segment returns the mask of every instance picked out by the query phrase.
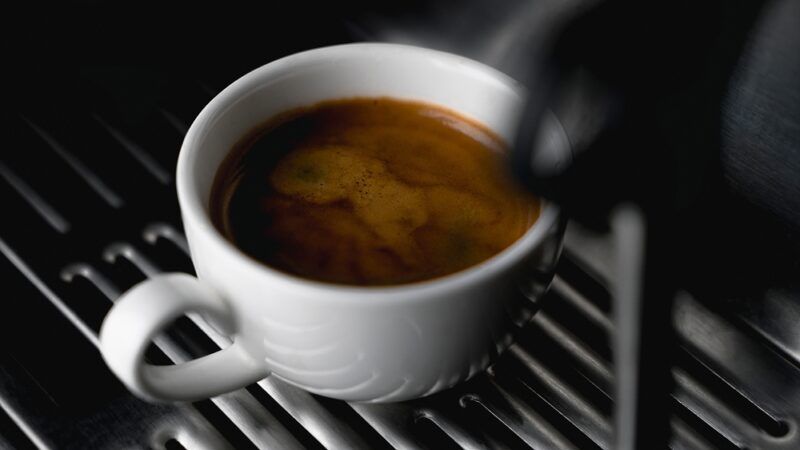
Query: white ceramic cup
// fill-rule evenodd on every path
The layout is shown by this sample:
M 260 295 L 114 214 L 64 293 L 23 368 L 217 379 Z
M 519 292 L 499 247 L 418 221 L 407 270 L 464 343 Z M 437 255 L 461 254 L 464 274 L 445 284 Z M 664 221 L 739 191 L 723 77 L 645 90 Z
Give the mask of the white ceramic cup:
M 353 44 L 316 49 L 285 57 L 250 72 L 223 90 L 204 108 L 189 129 L 180 152 L 177 171 L 177 190 L 186 234 L 198 278 L 179 273 L 156 276 L 133 287 L 118 300 L 105 319 L 100 334 L 102 354 L 113 372 L 136 394 L 149 400 L 184 401 L 210 397 L 240 388 L 271 375 L 312 392 L 351 401 L 395 401 L 424 396 L 445 389 L 486 368 L 493 356 L 509 345 L 514 324 L 525 320 L 530 297 L 541 294 L 557 257 L 563 230 L 555 206 L 545 204 L 537 222 L 512 246 L 480 264 L 442 278 L 410 284 L 385 287 L 363 287 L 326 284 L 282 273 L 250 258 L 219 233 L 209 218 L 209 193 L 218 166 L 237 140 L 270 117 L 289 109 L 329 99 L 383 96 L 419 100 L 447 107 L 484 124 L 510 142 L 521 105 L 521 88 L 511 79 L 488 66 L 454 55 L 415 47 L 385 44 Z M 147 346 L 173 319 L 190 312 L 200 313 L 233 339 L 230 346 L 208 356 L 172 366 L 153 366 L 142 360 Z

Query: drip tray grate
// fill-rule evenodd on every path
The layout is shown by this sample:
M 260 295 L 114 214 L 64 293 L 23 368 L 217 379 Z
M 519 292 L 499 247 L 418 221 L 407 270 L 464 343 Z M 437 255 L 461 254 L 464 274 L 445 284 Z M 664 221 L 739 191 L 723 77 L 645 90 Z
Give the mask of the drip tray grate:
M 31 399 L 47 394 L 45 387 L 14 363 L 3 364 L 0 379 L 3 409 L 33 443 L 60 448 L 76 436 L 74 427 L 91 427 L 81 431 L 103 446 L 113 447 L 122 442 L 168 448 L 197 448 L 247 445 L 262 448 L 298 448 L 320 446 L 328 448 L 521 448 L 610 448 L 613 383 L 608 336 L 614 332 L 607 315 L 608 304 L 592 301 L 591 292 L 606 283 L 594 277 L 587 289 L 573 281 L 599 272 L 580 268 L 586 264 L 572 248 L 570 238 L 564 258 L 551 289 L 533 320 L 522 329 L 517 343 L 485 374 L 451 390 L 421 400 L 389 405 L 353 404 L 317 397 L 271 377 L 254 386 L 192 406 L 151 406 L 123 393 L 115 397 L 115 403 L 86 411 L 87 417 L 44 413 Z M 673 448 L 792 448 L 797 445 L 796 425 L 800 414 L 800 371 L 796 362 L 740 329 L 738 324 L 713 312 L 688 294 L 681 293 L 676 312 L 676 323 L 683 342 L 674 374 L 678 386 L 674 394 Z M 162 271 L 190 267 L 184 239 L 178 230 L 165 222 L 144 227 L 141 239 L 109 244 L 99 256 L 104 263 L 71 263 L 60 272 L 61 295 L 51 290 L 22 257 L 3 240 L 0 248 L 6 257 L 93 346 L 102 316 L 119 293 L 134 282 Z M 155 341 L 159 352 L 170 361 L 178 361 L 227 345 L 229 341 L 197 317 L 192 317 Z M 117 421 L 115 427 L 95 427 L 97 421 Z M 111 376 L 105 371 L 85 373 L 86 378 Z

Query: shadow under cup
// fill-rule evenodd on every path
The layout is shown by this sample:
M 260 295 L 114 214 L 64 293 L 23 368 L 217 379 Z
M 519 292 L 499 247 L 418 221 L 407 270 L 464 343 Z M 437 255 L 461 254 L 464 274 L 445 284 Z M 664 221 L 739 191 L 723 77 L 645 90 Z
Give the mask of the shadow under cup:
M 229 324 L 216 323 L 236 340 L 256 364 L 262 364 L 267 373 L 318 394 L 352 401 L 394 401 L 424 396 L 453 385 L 486 368 L 491 359 L 511 343 L 512 332 L 531 316 L 531 303 L 544 293 L 560 251 L 564 226 L 555 207 L 543 201 L 540 217 L 527 233 L 507 249 L 480 264 L 441 278 L 400 286 L 364 287 L 326 284 L 284 274 L 248 257 L 222 236 L 210 221 L 208 199 L 217 168 L 239 139 L 271 117 L 285 111 L 323 101 L 353 97 L 388 97 L 426 102 L 446 107 L 487 126 L 508 142 L 512 137 L 521 106 L 520 87 L 506 76 L 482 64 L 453 55 L 420 48 L 387 44 L 352 44 L 308 51 L 278 60 L 249 73 L 225 89 L 206 106 L 188 131 L 179 158 L 177 184 L 183 220 L 198 278 L 224 298 L 234 318 Z

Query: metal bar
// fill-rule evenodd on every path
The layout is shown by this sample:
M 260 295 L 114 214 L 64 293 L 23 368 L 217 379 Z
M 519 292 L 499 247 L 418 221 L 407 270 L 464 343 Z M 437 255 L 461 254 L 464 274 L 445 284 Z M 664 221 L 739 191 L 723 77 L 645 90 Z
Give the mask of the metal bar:
M 645 238 L 644 219 L 639 211 L 632 208 L 619 209 L 612 219 L 612 226 L 615 232 L 618 273 L 619 277 L 614 298 L 614 311 L 616 330 L 612 340 L 614 349 L 615 377 L 615 408 L 614 413 L 615 447 L 620 450 L 634 450 L 646 430 L 641 429 L 641 417 L 648 413 L 639 409 L 640 405 L 638 396 L 644 394 L 640 389 L 640 380 L 643 370 L 641 366 L 640 349 L 642 318 L 642 303 Z M 657 407 L 664 407 L 658 403 Z
M 423 446 L 413 425 L 414 409 L 408 403 L 380 404 L 355 403 L 350 405 L 357 414 L 365 420 L 377 433 L 393 447 L 402 449 L 419 448 Z
M 493 382 L 486 389 L 482 389 L 479 394 L 475 395 L 474 400 L 494 416 L 512 432 L 524 442 L 533 448 L 539 448 L 571 450 L 578 448 L 556 430 L 541 416 L 534 410 L 526 406 L 497 383 Z
M 740 447 L 744 446 L 743 432 L 754 431 L 752 424 L 735 415 L 731 409 L 722 404 L 704 389 L 702 385 L 680 369 L 675 369 L 673 373 L 678 387 L 674 396 L 677 401 L 701 420 L 710 428 L 729 441 L 735 446 Z
M 34 427 L 26 420 L 24 415 L 19 413 L 13 404 L 7 400 L 4 396 L 0 395 L 0 406 L 14 423 L 33 444 L 39 449 L 47 450 L 53 448 L 51 444 L 45 440 L 43 436 L 36 432 Z M 4 371 L 1 367 L 0 370 L 0 384 L 2 384 L 2 379 L 5 378 Z
M 188 130 L 188 127 L 185 123 L 172 113 L 162 108 L 158 110 L 171 126 L 182 135 L 185 135 Z
M 613 331 L 614 325 L 607 315 L 576 289 L 570 285 L 557 275 L 553 279 L 550 288 L 576 309 L 582 312 L 590 321 L 598 326 L 609 334 Z
M 107 203 L 114 208 L 120 208 L 124 203 L 121 197 L 102 180 L 95 172 L 90 169 L 79 159 L 67 150 L 48 133 L 38 126 L 24 117 L 23 119 L 36 133 L 43 140 L 49 145 L 51 149 L 63 159 L 89 186 L 93 190 Z
M 4 164 L 0 161 L 0 174 L 13 189 L 24 198 L 27 202 L 53 229 L 62 234 L 67 233 L 71 227 L 69 222 L 52 206 L 46 201 L 29 185 L 15 174 Z
M 418 420 L 428 420 L 443 432 L 455 442 L 463 449 L 468 450 L 481 450 L 489 447 L 489 443 L 477 438 L 474 433 L 470 432 L 455 420 L 448 414 L 436 409 L 426 409 L 418 413 Z
M 519 346 L 513 346 L 507 351 L 523 364 L 540 382 L 542 386 L 546 386 L 547 391 L 539 391 L 521 376 L 517 373 L 519 381 L 532 391 L 539 395 L 578 430 L 602 448 L 607 448 L 611 438 L 611 426 L 605 417 L 590 404 L 580 397 L 560 380 L 535 357 Z
M 99 348 L 99 340 L 92 330 L 64 303 L 62 299 L 51 290 L 39 277 L 8 245 L 1 237 L 0 239 L 0 252 L 4 254 L 9 260 L 50 302 L 62 315 L 70 321 L 87 340 L 95 346 Z
M 122 145 L 122 147 L 162 184 L 168 184 L 171 179 L 170 174 L 151 156 L 144 150 L 126 136 L 120 131 L 108 123 L 97 115 L 93 115 L 93 118 L 118 142 Z
M 143 230 L 143 237 L 145 241 L 151 244 L 156 244 L 159 238 L 164 238 L 172 242 L 188 257 L 190 257 L 190 251 L 186 238 L 171 225 L 164 223 L 157 222 L 149 225 Z
M 564 346 L 565 349 L 575 356 L 580 363 L 592 382 L 607 394 L 610 394 L 610 388 L 613 381 L 613 376 L 608 364 L 593 351 L 559 323 L 550 318 L 545 311 L 540 311 L 534 318 L 532 322 L 555 341 Z

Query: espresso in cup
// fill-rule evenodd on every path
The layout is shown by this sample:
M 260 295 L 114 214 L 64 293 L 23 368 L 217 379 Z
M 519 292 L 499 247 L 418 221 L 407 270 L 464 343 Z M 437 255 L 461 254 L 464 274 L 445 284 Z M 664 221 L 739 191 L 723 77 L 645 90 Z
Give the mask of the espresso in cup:
M 316 394 L 348 401 L 391 402 L 429 396 L 485 370 L 496 354 L 512 343 L 513 325 L 528 319 L 529 303 L 544 291 L 559 255 L 564 227 L 556 205 L 526 197 L 508 179 L 500 162 L 503 144 L 489 129 L 505 140 L 512 139 L 522 103 L 520 86 L 494 69 L 455 55 L 404 45 L 365 43 L 322 48 L 291 55 L 265 65 L 236 80 L 208 103 L 188 130 L 181 149 L 175 179 L 185 233 L 197 277 L 179 273 L 157 274 L 121 294 L 102 324 L 99 340 L 104 360 L 126 386 L 142 398 L 157 401 L 192 401 L 231 392 L 271 375 Z M 169 366 L 151 365 L 143 358 L 150 343 L 174 319 L 189 312 L 211 320 L 223 334 L 213 338 L 225 348 L 199 358 Z M 386 99 L 421 99 L 429 104 Z
M 304 278 L 331 283 L 368 286 L 404 284 L 446 276 L 482 262 L 510 246 L 527 231 L 539 215 L 540 203 L 513 183 L 503 167 L 504 142 L 490 130 L 454 112 L 431 104 L 385 98 L 354 98 L 326 101 L 280 114 L 250 132 L 234 146 L 218 170 L 212 188 L 210 204 L 211 218 L 217 228 L 242 251 L 270 267 Z

